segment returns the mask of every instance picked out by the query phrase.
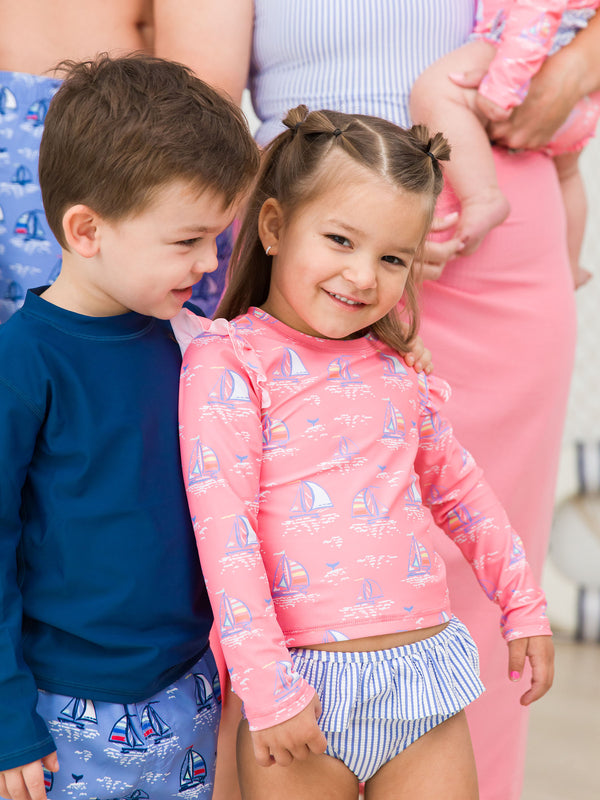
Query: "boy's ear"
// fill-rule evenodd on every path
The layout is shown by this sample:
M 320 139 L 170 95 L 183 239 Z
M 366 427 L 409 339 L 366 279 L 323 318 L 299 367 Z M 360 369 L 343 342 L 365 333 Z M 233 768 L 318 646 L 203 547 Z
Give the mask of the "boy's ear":
M 68 208 L 64 215 L 62 221 L 64 234 L 69 250 L 74 251 L 86 259 L 95 256 L 99 250 L 99 226 L 100 216 L 85 204 L 78 204 Z
M 283 211 L 278 201 L 274 198 L 268 198 L 263 204 L 259 213 L 258 224 L 258 229 L 259 237 L 263 245 L 264 249 L 270 248 L 269 252 L 270 256 L 277 255 L 277 249 L 283 225 L 284 219 Z

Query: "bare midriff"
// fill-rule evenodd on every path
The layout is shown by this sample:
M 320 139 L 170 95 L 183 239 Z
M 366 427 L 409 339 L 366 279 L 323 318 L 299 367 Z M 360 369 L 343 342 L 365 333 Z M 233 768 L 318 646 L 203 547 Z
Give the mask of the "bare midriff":
M 365 652 L 392 649 L 417 642 L 434 636 L 447 628 L 448 622 L 439 625 L 411 631 L 392 633 L 369 637 L 309 645 L 302 645 L 303 649 L 349 652 Z
M 151 52 L 153 39 L 152 0 L 52 0 L 21 0 L 17 3 L 1 0 L 2 24 L 0 28 L 0 70 L 20 72 L 57 77 L 52 68 L 65 59 L 80 61 L 89 59 L 101 52 L 108 52 L 112 55 L 122 55 L 135 51 Z

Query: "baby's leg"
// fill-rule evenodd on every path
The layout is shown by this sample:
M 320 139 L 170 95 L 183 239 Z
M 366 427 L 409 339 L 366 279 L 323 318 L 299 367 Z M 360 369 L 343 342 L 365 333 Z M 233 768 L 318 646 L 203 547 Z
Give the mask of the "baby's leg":
M 465 712 L 461 711 L 419 738 L 397 756 L 383 766 L 366 784 L 365 800 L 439 800 L 477 800 L 479 796 L 475 763 Z
M 587 217 L 587 202 L 584 184 L 578 165 L 579 152 L 571 152 L 554 156 L 554 162 L 556 166 L 565 208 L 567 228 L 567 245 L 572 274 L 575 288 L 579 288 L 590 279 L 591 274 L 580 266 L 580 257 Z
M 499 188 L 489 142 L 484 126 L 485 121 L 479 117 L 475 107 L 476 91 L 459 87 L 448 78 L 450 73 L 463 72 L 478 67 L 487 68 L 495 53 L 494 46 L 483 41 L 473 41 L 446 55 L 427 68 L 414 84 L 411 94 L 411 115 L 415 123 L 425 123 L 432 132 L 442 131 L 448 138 L 452 149 L 451 159 L 444 169 L 461 203 L 462 209 L 456 233 L 465 244 L 464 255 L 474 251 L 489 231 L 504 220 L 509 212 L 509 204 Z

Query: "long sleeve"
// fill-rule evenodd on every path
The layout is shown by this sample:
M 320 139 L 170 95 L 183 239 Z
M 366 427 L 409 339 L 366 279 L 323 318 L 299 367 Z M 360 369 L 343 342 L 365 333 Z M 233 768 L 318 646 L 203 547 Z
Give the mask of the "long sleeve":
M 195 338 L 184 354 L 180 390 L 180 434 L 183 470 L 200 558 L 234 691 L 241 697 L 251 729 L 261 729 L 286 720 L 300 712 L 309 702 L 315 692 L 293 669 L 282 631 L 275 616 L 268 578 L 261 554 L 258 525 L 261 462 L 262 458 L 262 408 L 268 401 L 263 390 L 257 355 L 223 320 L 211 324 L 211 330 L 220 329 L 222 334 L 205 333 Z
M 504 638 L 508 640 L 535 635 L 549 635 L 551 631 L 545 612 L 546 603 L 544 593 L 536 584 L 526 559 L 521 540 L 511 526 L 504 510 L 471 456 L 454 437 L 451 425 L 439 412 L 439 402 L 447 397 L 448 388 L 434 379 L 422 382 L 421 402 L 420 445 L 415 467 L 419 475 L 423 501 L 430 507 L 436 524 L 454 541 L 470 564 L 483 590 L 502 610 L 501 626 Z
M 0 607 L 2 611 L 0 628 L 0 771 L 33 762 L 56 749 L 47 727 L 36 711 L 37 689 L 33 676 L 23 657 L 21 642 L 23 619 L 23 605 L 18 576 L 19 545 L 21 538 L 21 494 L 28 467 L 42 421 L 41 413 L 12 386 L 0 379 L 0 413 L 1 417 L 0 454 L 0 577 Z
M 568 5 L 567 0 L 549 0 L 543 3 L 532 0 L 519 0 L 510 6 L 508 14 L 500 18 L 496 17 L 491 21 L 487 6 L 498 5 L 493 3 L 484 3 L 484 16 L 475 29 L 475 33 L 485 37 L 491 25 L 503 24 L 502 34 L 497 47 L 497 52 L 479 88 L 479 92 L 491 101 L 505 109 L 513 108 L 523 101 L 531 78 L 538 71 L 548 54 L 563 14 Z

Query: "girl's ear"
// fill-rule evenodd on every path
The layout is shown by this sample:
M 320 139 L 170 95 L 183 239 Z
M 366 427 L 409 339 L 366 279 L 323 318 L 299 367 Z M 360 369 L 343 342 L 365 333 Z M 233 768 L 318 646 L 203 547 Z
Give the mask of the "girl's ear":
M 274 198 L 268 198 L 263 204 L 259 213 L 258 224 L 258 229 L 259 237 L 265 250 L 269 248 L 269 255 L 273 256 L 277 254 L 284 218 L 283 211 L 278 201 Z
M 73 251 L 85 258 L 91 258 L 99 252 L 99 227 L 100 219 L 99 215 L 86 205 L 78 204 L 68 208 L 63 217 L 62 223 L 65 237 L 69 250 Z

